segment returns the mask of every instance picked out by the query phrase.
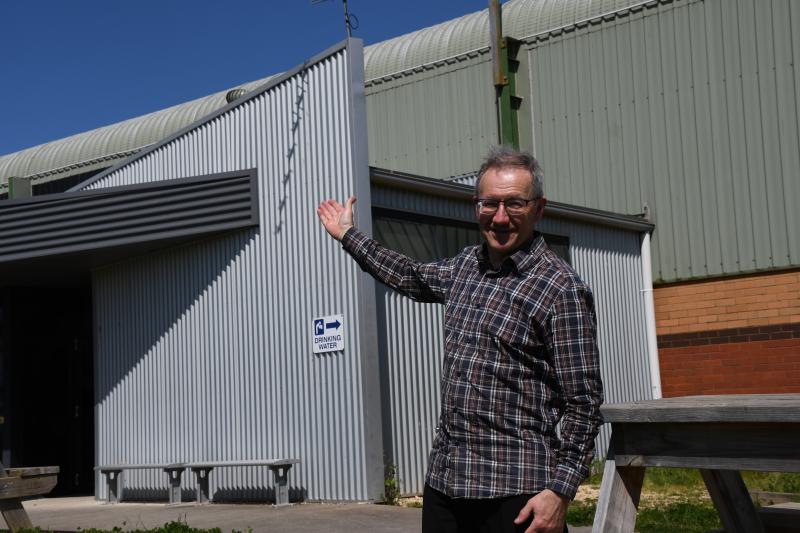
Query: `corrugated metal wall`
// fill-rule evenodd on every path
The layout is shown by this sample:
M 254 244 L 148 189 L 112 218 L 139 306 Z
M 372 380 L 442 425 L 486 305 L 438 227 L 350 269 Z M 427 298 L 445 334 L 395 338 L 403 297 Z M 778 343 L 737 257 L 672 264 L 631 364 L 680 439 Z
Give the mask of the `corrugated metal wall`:
M 653 237 L 653 272 L 656 283 L 790 267 L 800 264 L 800 214 L 792 207 L 800 198 L 800 77 L 797 66 L 800 55 L 800 6 L 790 0 L 662 0 L 630 7 L 616 3 L 592 7 L 610 14 L 594 21 L 524 36 L 517 85 L 522 101 L 519 120 L 522 145 L 534 151 L 546 169 L 549 199 L 626 214 L 642 213 L 645 203 L 658 228 Z M 482 49 L 449 62 L 441 61 L 373 80 L 368 88 L 371 165 L 436 177 L 446 177 L 475 170 L 485 149 L 496 140 L 496 117 L 487 56 Z M 573 12 L 577 5 L 565 1 L 556 14 Z
M 484 51 L 460 57 L 434 69 L 422 69 L 411 76 L 388 80 L 379 79 L 367 83 L 367 101 L 370 165 L 390 170 L 397 170 L 437 178 L 442 178 L 475 170 L 479 163 L 480 156 L 496 141 L 497 135 L 494 96 L 494 88 L 491 84 L 491 67 L 488 54 Z
M 372 199 L 373 207 L 394 210 L 407 211 L 409 206 L 413 206 L 414 213 L 435 217 L 439 217 L 451 220 L 459 220 L 472 223 L 474 219 L 474 214 L 471 207 L 460 200 L 452 198 L 435 197 L 421 194 L 411 191 L 396 189 L 380 186 L 372 186 Z
M 401 492 L 407 494 L 422 493 L 429 451 L 438 417 L 440 390 L 440 371 L 443 357 L 442 306 L 416 303 L 391 291 L 381 284 L 376 285 L 384 409 L 385 445 L 396 466 Z M 594 291 L 598 325 L 598 339 L 601 355 L 601 369 L 608 403 L 652 399 L 645 321 L 640 236 L 635 232 L 545 216 L 539 227 L 542 232 L 567 236 L 573 266 Z M 471 205 L 461 202 L 461 214 L 453 217 L 453 204 L 447 202 L 441 215 L 463 220 L 471 215 Z M 597 457 L 604 457 L 610 432 L 604 425 L 599 436 Z M 413 193 L 402 194 L 409 202 L 404 207 L 414 206 Z M 398 199 L 393 206 L 398 209 L 403 206 Z M 424 214 L 435 215 L 429 208 Z M 376 198 L 384 196 L 378 191 Z
M 534 148 L 548 174 L 548 197 L 561 201 L 625 213 L 639 213 L 647 203 L 657 227 L 653 243 L 654 280 L 669 281 L 800 265 L 800 216 L 795 206 L 800 198 L 800 131 L 798 64 L 800 57 L 800 6 L 790 0 L 688 0 L 654 5 L 618 18 L 530 41 L 524 56 L 530 75 L 530 93 L 523 96 L 532 102 Z
M 290 486 L 296 495 L 315 500 L 366 500 L 381 495 L 383 478 L 373 286 L 320 227 L 314 210 L 321 199 L 355 193 L 369 206 L 369 187 L 364 118 L 362 49 L 359 41 L 349 41 L 347 48 L 340 47 L 255 96 L 180 134 L 136 160 L 101 176 L 92 189 L 257 167 L 260 179 L 260 227 L 115 265 L 94 273 L 97 464 L 230 460 L 295 457 L 303 461 L 290 472 Z M 272 475 L 264 469 L 216 469 L 211 476 L 211 491 L 218 499 L 271 496 Z M 340 313 L 344 315 L 345 351 L 319 355 L 312 354 L 312 317 Z M 165 483 L 163 472 L 133 472 L 125 482 L 134 495 L 152 497 Z M 368 209 L 361 219 L 369 223 Z

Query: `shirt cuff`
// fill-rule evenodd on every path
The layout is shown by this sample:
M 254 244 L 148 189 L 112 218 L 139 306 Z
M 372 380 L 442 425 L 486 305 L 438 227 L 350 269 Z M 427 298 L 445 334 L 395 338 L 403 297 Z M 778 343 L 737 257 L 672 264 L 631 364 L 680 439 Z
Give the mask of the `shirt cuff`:
M 363 243 L 367 238 L 365 235 L 358 231 L 355 227 L 351 226 L 346 232 L 343 236 L 340 242 L 343 248 L 347 251 L 353 251 L 357 249 L 361 243 Z
M 583 477 L 573 469 L 564 464 L 556 465 L 555 472 L 546 488 L 572 500 L 575 498 L 579 485 L 583 481 Z

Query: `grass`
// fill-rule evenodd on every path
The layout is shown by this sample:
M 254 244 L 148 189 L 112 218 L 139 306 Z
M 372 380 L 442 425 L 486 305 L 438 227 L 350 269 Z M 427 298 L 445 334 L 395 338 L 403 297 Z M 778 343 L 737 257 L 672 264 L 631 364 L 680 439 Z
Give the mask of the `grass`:
M 641 533 L 698 533 L 721 528 L 717 513 L 707 494 L 704 482 L 698 471 L 693 469 L 667 468 L 647 468 L 645 475 L 641 500 L 637 517 L 636 530 Z M 748 489 L 769 492 L 798 494 L 794 501 L 800 501 L 800 473 L 751 472 L 741 472 Z M 592 525 L 597 503 L 595 499 L 588 498 L 582 501 L 575 501 L 568 507 L 567 522 L 578 527 Z M 602 479 L 602 463 L 593 465 L 592 474 L 584 484 L 599 490 Z
M 638 513 L 635 529 L 641 533 L 701 533 L 715 529 L 720 529 L 721 526 L 717 512 L 711 503 L 697 503 L 683 502 L 669 505 L 665 508 L 653 509 L 644 509 Z
M 756 472 L 746 471 L 741 473 L 745 483 L 750 489 L 756 489 L 768 492 L 792 493 L 800 496 L 800 473 L 761 472 Z

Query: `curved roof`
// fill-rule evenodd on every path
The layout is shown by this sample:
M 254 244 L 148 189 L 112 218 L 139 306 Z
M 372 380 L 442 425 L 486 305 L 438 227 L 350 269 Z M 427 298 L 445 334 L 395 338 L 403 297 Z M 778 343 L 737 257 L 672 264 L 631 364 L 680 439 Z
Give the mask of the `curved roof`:
M 464 54 L 471 51 L 489 48 L 489 32 L 488 11 L 484 10 L 372 45 L 365 48 L 366 80 L 382 77 Z M 612 14 L 649 4 L 658 4 L 659 0 L 638 1 L 626 0 L 512 0 L 503 4 L 503 34 L 519 40 L 527 40 L 543 34 L 561 30 Z
M 7 176 L 33 177 L 38 183 L 106 167 L 167 136 L 225 105 L 227 90 L 149 114 L 40 145 L 0 157 L 0 187 L 4 187 Z M 365 48 L 365 76 L 367 80 L 384 77 L 488 47 L 489 29 L 487 9 L 376 44 Z M 553 32 L 636 7 L 668 0 L 511 0 L 503 4 L 503 30 L 506 35 L 522 40 Z M 269 77 L 239 86 L 251 90 L 267 82 Z
M 227 104 L 227 90 L 145 115 L 40 145 L 0 157 L 0 176 L 4 182 L 11 176 L 34 177 L 38 183 L 110 166 L 113 162 L 126 157 L 212 112 Z M 267 82 L 271 77 L 242 85 L 245 89 L 251 90 Z

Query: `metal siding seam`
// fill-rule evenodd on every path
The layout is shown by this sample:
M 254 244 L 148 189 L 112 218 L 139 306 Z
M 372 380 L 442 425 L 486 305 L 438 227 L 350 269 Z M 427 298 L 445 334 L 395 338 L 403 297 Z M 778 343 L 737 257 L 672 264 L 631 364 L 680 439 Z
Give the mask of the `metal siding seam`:
M 590 205 L 597 196 L 597 190 L 596 181 L 593 177 L 593 171 L 596 159 L 594 152 L 594 143 L 589 141 L 591 134 L 592 109 L 591 102 L 592 86 L 591 67 L 588 63 L 588 58 L 586 54 L 579 53 L 579 49 L 586 49 L 590 38 L 587 34 L 575 35 L 576 45 L 573 50 L 578 97 L 576 101 L 575 110 L 577 117 L 576 131 L 577 141 L 574 146 L 580 154 L 579 169 L 573 179 L 581 181 L 574 191 L 575 197 L 575 203 L 582 205 Z
M 793 96 L 795 102 L 800 101 L 800 70 L 797 66 L 800 61 L 800 9 L 795 5 L 789 2 L 790 10 L 791 30 L 789 34 L 792 47 L 791 51 L 793 76 Z M 800 217 L 795 209 L 786 209 L 791 216 L 789 230 L 792 237 L 790 248 L 790 263 L 795 264 L 800 263 L 800 233 L 795 229 L 800 226 Z M 791 178 L 800 174 L 800 161 L 793 161 L 794 166 L 786 173 L 787 199 L 800 197 L 800 184 L 797 179 Z M 787 150 L 787 154 L 800 154 L 800 135 L 793 140 L 792 145 Z M 796 112 L 792 120 L 795 125 L 795 133 L 800 127 L 800 105 L 795 104 Z
M 618 42 L 617 54 L 619 58 L 620 84 L 623 89 L 621 95 L 621 110 L 623 122 L 623 142 L 625 189 L 625 195 L 624 212 L 631 213 L 640 212 L 642 205 L 642 196 L 638 156 L 639 148 L 639 137 L 637 129 L 637 102 L 635 69 L 635 53 L 639 52 L 633 45 L 635 30 L 641 25 L 640 15 L 632 15 L 627 23 L 619 25 L 620 38 Z
M 701 268 L 704 275 L 717 275 L 721 273 L 721 243 L 716 200 L 718 196 L 714 177 L 716 173 L 713 164 L 713 136 L 711 132 L 710 101 L 713 97 L 710 93 L 710 70 L 707 62 L 708 52 L 705 28 L 705 15 L 707 7 L 701 4 L 690 5 L 689 32 L 692 54 L 691 70 L 694 104 L 694 125 L 697 141 L 697 177 L 699 184 L 701 209 L 699 214 L 703 224 L 703 248 L 702 263 L 696 267 Z
M 754 249 L 747 180 L 747 160 L 744 135 L 744 118 L 741 82 L 741 54 L 739 50 L 739 33 L 736 6 L 732 5 L 725 9 L 720 6 L 723 61 L 726 84 L 726 97 L 728 104 L 725 109 L 726 116 L 728 153 L 730 160 L 730 173 L 733 185 L 729 188 L 733 196 L 733 209 L 728 211 L 734 219 L 736 252 L 735 261 L 737 271 L 752 268 Z
M 563 136 L 560 143 L 563 149 L 562 154 L 564 161 L 562 168 L 565 168 L 569 180 L 575 180 L 573 190 L 582 192 L 583 188 L 579 180 L 583 177 L 583 173 L 574 167 L 575 161 L 569 147 L 580 146 L 577 139 L 578 129 L 575 123 L 576 114 L 575 106 L 570 104 L 579 100 L 576 94 L 577 84 L 574 77 L 577 66 L 573 63 L 576 37 L 574 35 L 564 40 L 560 50 L 561 54 L 557 61 L 562 68 L 561 76 L 563 85 L 561 93 L 564 99 L 562 103 L 563 107 L 559 114 L 563 117 Z M 578 198 L 582 197 L 581 192 L 574 192 Z M 585 204 L 582 200 L 575 203 Z
M 752 2 L 742 2 L 747 12 L 741 14 L 738 18 L 740 35 L 739 44 L 741 72 L 741 82 L 744 102 L 749 102 L 743 109 L 747 176 L 746 179 L 753 235 L 754 253 L 752 268 L 764 268 L 769 266 L 770 245 L 769 208 L 765 191 L 767 179 L 764 163 L 762 115 L 762 105 L 759 88 L 758 38 L 756 34 L 755 22 L 756 8 Z
M 664 21 L 671 21 L 674 14 L 670 11 L 657 16 L 659 40 L 658 54 L 659 76 L 657 85 L 661 95 L 660 101 L 662 114 L 659 118 L 663 127 L 662 136 L 663 148 L 661 155 L 663 160 L 659 165 L 659 169 L 663 169 L 664 175 L 660 177 L 664 185 L 660 198 L 682 198 L 681 193 L 673 191 L 673 183 L 672 176 L 667 171 L 670 167 L 670 161 L 681 161 L 679 157 L 673 156 L 673 148 L 675 133 L 671 127 L 672 118 L 677 114 L 671 102 L 671 95 L 677 90 L 667 86 L 667 80 L 674 79 L 674 73 L 666 73 L 665 58 L 672 58 L 671 51 L 674 47 L 669 37 L 669 32 Z M 680 277 L 680 266 L 686 262 L 681 259 L 676 243 L 685 241 L 685 231 L 675 226 L 685 219 L 681 213 L 675 213 L 675 208 L 671 202 L 664 202 L 667 204 L 659 216 L 659 227 L 668 229 L 659 240 L 666 251 L 660 256 L 665 263 L 661 276 L 666 280 L 672 280 Z
M 673 27 L 675 35 L 675 69 L 676 73 L 677 119 L 676 143 L 680 149 L 680 156 L 683 162 L 681 180 L 683 187 L 680 194 L 684 201 L 680 203 L 686 223 L 685 241 L 688 245 L 687 255 L 685 263 L 679 266 L 680 276 L 689 277 L 697 274 L 704 275 L 703 258 L 705 249 L 701 199 L 702 193 L 698 165 L 696 118 L 696 111 L 693 100 L 694 84 L 692 73 L 692 51 L 691 34 L 689 30 L 689 7 L 676 8 Z M 689 61 L 681 60 L 688 57 Z
M 775 41 L 774 15 L 776 0 L 769 3 L 769 9 L 755 9 L 756 34 L 763 37 L 757 42 L 757 53 L 762 130 L 764 133 L 762 137 L 764 157 L 765 186 L 768 209 L 769 236 L 770 240 L 769 267 L 787 266 L 786 258 L 788 254 L 788 236 L 785 212 L 785 197 L 783 189 L 784 178 L 781 171 L 782 154 L 781 152 L 780 111 L 778 107 L 778 88 Z
M 791 28 L 800 29 L 800 25 L 792 23 L 791 3 L 787 1 L 781 2 L 775 1 L 772 5 L 776 70 L 776 105 L 779 115 L 786 118 L 778 121 L 780 129 L 779 137 L 781 158 L 780 165 L 781 188 L 786 239 L 786 254 L 781 258 L 773 257 L 774 264 L 782 266 L 798 263 L 800 247 L 800 232 L 795 230 L 800 226 L 800 221 L 793 204 L 795 198 L 800 198 L 800 189 L 797 185 L 798 179 L 792 179 L 800 174 L 800 150 L 798 150 L 798 130 L 796 89 L 794 75 L 796 69 L 792 49 L 793 33 Z

